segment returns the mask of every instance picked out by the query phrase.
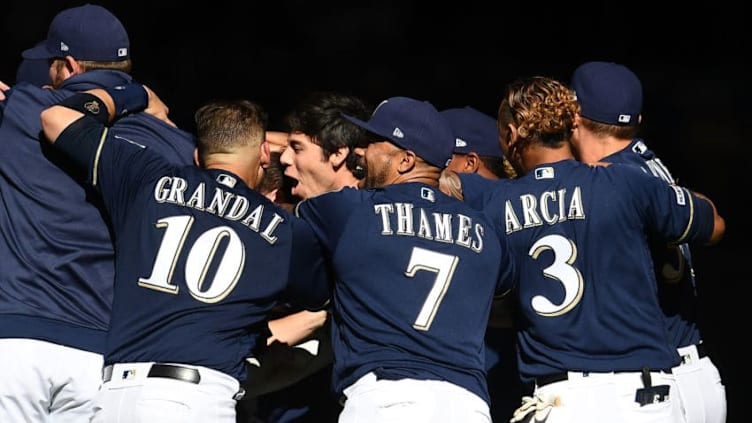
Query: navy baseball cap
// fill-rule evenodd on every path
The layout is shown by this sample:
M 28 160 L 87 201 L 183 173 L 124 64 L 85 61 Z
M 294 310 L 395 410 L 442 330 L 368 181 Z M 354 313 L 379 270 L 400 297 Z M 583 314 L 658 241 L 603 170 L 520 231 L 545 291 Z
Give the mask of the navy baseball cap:
M 50 70 L 50 62 L 46 59 L 23 59 L 16 71 L 15 83 L 23 82 L 27 82 L 37 86 L 49 85 L 52 83 L 49 72 Z M 45 41 L 41 41 L 35 45 L 37 46 L 43 44 Z
M 377 106 L 368 122 L 343 114 L 345 118 L 368 131 L 383 137 L 403 149 L 410 150 L 427 162 L 441 168 L 445 167 L 447 162 L 451 157 L 454 147 L 454 137 L 451 129 L 439 112 L 431 103 L 406 97 L 392 97 L 383 101 Z
M 602 123 L 614 125 L 637 125 L 642 106 L 642 87 L 639 78 L 629 69 L 623 65 L 610 62 L 595 61 L 582 64 L 573 73 L 571 87 L 581 108 L 581 116 Z
M 480 156 L 487 156 L 501 158 L 503 155 L 498 139 L 498 134 L 497 121 L 492 117 L 469 106 L 462 108 L 453 108 L 444 110 L 440 112 L 451 128 L 454 134 L 455 140 L 454 153 L 461 154 L 467 154 L 473 151 Z
M 82 6 L 66 9 L 58 13 L 51 22 L 46 39 L 42 44 L 26 50 L 22 54 L 24 59 L 50 59 L 71 56 L 78 60 L 99 61 L 121 61 L 130 58 L 129 45 L 129 37 L 122 23 L 109 10 L 97 5 L 86 4 Z

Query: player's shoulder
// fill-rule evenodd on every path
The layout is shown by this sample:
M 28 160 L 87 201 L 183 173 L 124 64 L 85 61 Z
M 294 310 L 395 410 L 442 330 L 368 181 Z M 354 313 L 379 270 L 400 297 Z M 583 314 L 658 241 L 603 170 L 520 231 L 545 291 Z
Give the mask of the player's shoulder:
M 4 92 L 6 99 L 0 102 L 3 108 L 10 108 L 18 110 L 35 109 L 40 109 L 48 107 L 69 96 L 74 93 L 64 90 L 59 90 L 40 87 L 27 82 L 20 82 L 14 85 L 8 90 Z
M 655 179 L 652 175 L 648 174 L 638 163 L 630 162 L 604 162 L 604 165 L 593 165 L 594 168 L 611 175 L 616 175 L 620 177 L 643 179 L 641 178 L 651 179 Z

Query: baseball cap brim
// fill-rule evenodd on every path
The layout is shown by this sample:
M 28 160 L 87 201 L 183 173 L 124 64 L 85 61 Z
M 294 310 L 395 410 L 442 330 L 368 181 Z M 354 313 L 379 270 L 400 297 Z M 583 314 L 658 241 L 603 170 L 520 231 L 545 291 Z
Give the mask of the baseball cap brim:
M 22 57 L 26 59 L 51 59 L 57 57 L 56 55 L 50 52 L 47 48 L 46 42 L 42 42 L 34 47 L 27 49 L 22 52 Z
M 356 125 L 372 133 L 383 137 L 387 139 L 391 142 L 397 145 L 401 148 L 406 148 L 397 141 L 394 137 L 389 134 L 382 133 L 381 130 L 377 129 L 371 125 L 367 122 L 357 118 L 341 113 L 343 117 L 351 122 Z

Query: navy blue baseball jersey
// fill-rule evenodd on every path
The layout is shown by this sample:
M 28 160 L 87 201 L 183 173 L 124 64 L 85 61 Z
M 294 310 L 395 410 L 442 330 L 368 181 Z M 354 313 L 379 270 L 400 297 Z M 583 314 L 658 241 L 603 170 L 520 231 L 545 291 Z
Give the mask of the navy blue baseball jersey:
M 69 160 L 40 138 L 41 130 L 40 114 L 42 110 L 77 92 L 93 88 L 121 85 L 131 81 L 131 77 L 122 72 L 97 70 L 69 77 L 59 89 L 43 89 L 27 83 L 20 83 L 5 94 L 9 97 L 0 103 L 0 143 L 4 151 L 0 157 L 0 233 L 0 337 L 38 339 L 98 353 L 103 353 L 111 308 L 114 277 L 114 252 L 111 234 L 100 199 L 84 181 L 84 173 L 73 168 Z M 195 145 L 193 136 L 146 114 L 137 114 L 123 119 L 119 129 L 119 136 L 142 144 L 174 163 L 191 164 Z
M 591 166 L 572 160 L 563 160 L 555 163 L 539 166 L 518 179 L 490 183 L 474 175 L 460 175 L 466 202 L 484 210 L 507 236 L 508 245 L 517 263 L 520 279 L 516 291 L 519 304 L 518 337 L 519 367 L 522 380 L 529 383 L 534 378 L 564 371 L 635 371 L 643 368 L 668 369 L 679 363 L 678 351 L 667 341 L 664 317 L 658 302 L 657 285 L 647 240 L 648 234 L 670 242 L 709 241 L 713 226 L 712 205 L 683 188 L 670 185 L 629 165 Z
M 670 341 L 677 347 L 681 347 L 699 343 L 701 339 L 698 322 L 698 302 L 696 290 L 695 276 L 689 244 L 685 243 L 678 245 L 668 245 L 663 242 L 657 241 L 652 243 L 651 249 L 658 281 L 658 291 L 660 303 L 666 316 Z M 628 147 L 604 158 L 600 161 L 614 163 L 625 163 L 638 166 L 644 171 L 662 179 L 671 184 L 675 183 L 674 179 L 668 169 L 652 150 L 640 139 L 634 139 Z
M 465 388 L 488 401 L 484 364 L 483 342 L 493 295 L 505 290 L 514 271 L 511 260 L 489 220 L 460 201 L 446 196 L 436 188 L 420 183 L 405 183 L 367 190 L 347 188 L 305 200 L 298 205 L 295 213 L 311 223 L 317 236 L 330 256 L 335 275 L 333 300 L 334 306 L 332 337 L 334 355 L 333 386 L 338 393 L 367 373 L 373 371 L 382 379 L 412 378 L 448 381 Z
M 108 131 L 87 116 L 75 122 L 63 132 L 55 145 L 88 170 L 89 181 L 101 194 L 115 231 L 117 262 L 114 300 L 104 364 L 152 361 L 198 365 L 221 371 L 243 382 L 245 378 L 244 359 L 258 343 L 265 345 L 267 316 L 277 301 L 286 299 L 314 309 L 324 306 L 329 297 L 325 266 L 320 247 L 308 225 L 247 186 L 236 175 L 224 170 L 173 165 L 148 149 L 119 137 L 117 124 Z

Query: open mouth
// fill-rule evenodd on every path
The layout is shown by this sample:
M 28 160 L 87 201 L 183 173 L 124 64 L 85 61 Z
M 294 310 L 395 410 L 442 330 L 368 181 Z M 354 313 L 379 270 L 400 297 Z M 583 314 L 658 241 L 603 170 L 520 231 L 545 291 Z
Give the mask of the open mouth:
M 291 194 L 296 195 L 297 195 L 298 187 L 300 183 L 299 180 L 294 177 L 290 176 L 285 173 L 285 175 L 287 179 L 287 183 L 289 187 Z

